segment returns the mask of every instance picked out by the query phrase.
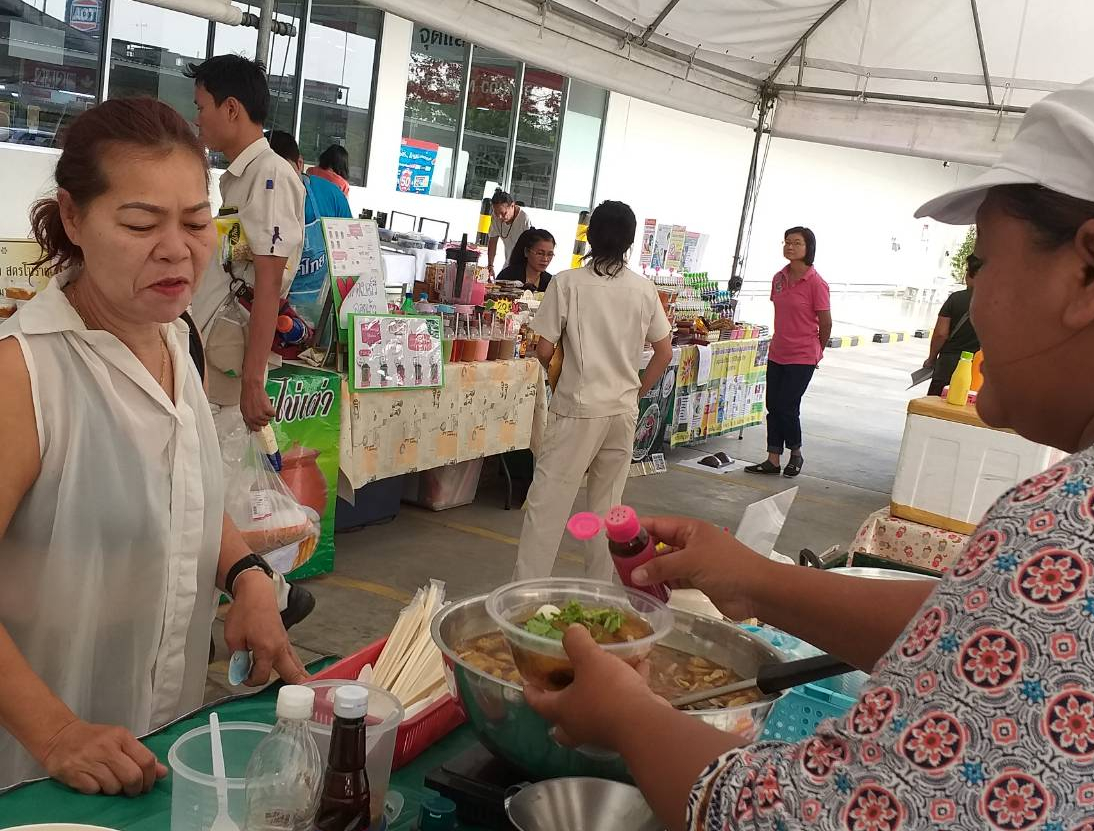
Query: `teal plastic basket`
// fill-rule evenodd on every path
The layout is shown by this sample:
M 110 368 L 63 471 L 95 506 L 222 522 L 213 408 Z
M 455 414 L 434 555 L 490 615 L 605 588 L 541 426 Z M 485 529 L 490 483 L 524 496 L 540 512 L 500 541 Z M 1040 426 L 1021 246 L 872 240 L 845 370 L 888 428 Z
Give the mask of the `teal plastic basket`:
M 857 694 L 867 677 L 864 673 L 854 672 L 794 688 L 776 703 L 765 724 L 761 740 L 796 742 L 813 735 L 818 724 L 826 719 L 842 716 L 850 710 L 857 699 L 845 693 Z M 789 660 L 820 654 L 821 650 L 799 639 L 771 627 L 743 626 L 749 631 L 766 640 L 786 655 Z
M 852 697 L 813 684 L 807 684 L 793 689 L 776 704 L 768 718 L 760 740 L 796 742 L 813 735 L 819 723 L 827 719 L 841 716 L 848 712 L 856 701 Z

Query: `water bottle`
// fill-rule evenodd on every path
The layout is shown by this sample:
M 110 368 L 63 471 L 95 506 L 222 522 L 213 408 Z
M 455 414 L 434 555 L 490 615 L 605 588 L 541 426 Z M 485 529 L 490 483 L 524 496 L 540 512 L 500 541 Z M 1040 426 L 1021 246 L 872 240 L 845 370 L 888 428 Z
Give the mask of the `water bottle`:
M 278 720 L 274 728 L 258 745 L 252 755 L 246 770 L 246 799 L 247 809 L 245 831 L 310 831 L 317 806 L 323 771 L 319 752 L 309 728 L 314 702 L 314 690 L 305 686 L 287 685 L 279 691 L 276 710 Z

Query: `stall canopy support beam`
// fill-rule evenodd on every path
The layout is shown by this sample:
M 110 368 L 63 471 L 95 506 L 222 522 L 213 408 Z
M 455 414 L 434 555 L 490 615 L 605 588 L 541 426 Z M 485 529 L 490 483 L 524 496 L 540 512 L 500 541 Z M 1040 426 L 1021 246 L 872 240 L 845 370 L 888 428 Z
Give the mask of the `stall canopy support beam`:
M 979 52 L 979 54 L 987 97 L 988 105 L 994 105 L 994 95 L 991 82 L 981 24 L 978 9 L 977 0 L 970 0 L 971 9 Z
M 802 48 L 811 35 L 848 1 L 846 0 L 836 0 L 802 35 L 787 52 L 773 71 L 768 77 L 768 83 L 773 83 L 779 74 L 789 62 L 795 53 Z
M 678 4 L 681 0 L 670 0 L 667 4 L 655 18 L 651 23 L 635 41 L 639 45 L 646 46 L 658 27 L 662 23 Z
M 817 95 L 919 104 L 1018 114 L 1024 114 L 1028 108 L 1011 105 L 995 105 L 983 102 L 976 102 L 953 99 L 945 99 L 876 92 L 866 93 L 854 90 L 791 85 L 787 84 L 775 84 L 770 88 L 777 93 L 801 93 Z
M 732 277 L 729 287 L 731 294 L 739 293 L 743 280 L 743 263 L 741 257 L 747 226 L 752 204 L 756 196 L 757 186 L 759 153 L 761 144 L 775 100 L 775 93 L 765 91 L 761 97 L 749 170 L 746 184 L 732 266 Z
M 272 39 L 273 7 L 273 0 L 261 0 L 258 31 L 255 55 L 269 73 L 270 51 Z

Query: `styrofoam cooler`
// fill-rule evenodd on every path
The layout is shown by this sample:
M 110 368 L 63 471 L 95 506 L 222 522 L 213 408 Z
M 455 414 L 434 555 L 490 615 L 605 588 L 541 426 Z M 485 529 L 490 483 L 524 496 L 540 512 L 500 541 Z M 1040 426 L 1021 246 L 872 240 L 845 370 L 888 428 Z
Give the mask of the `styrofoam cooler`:
M 956 407 L 937 397 L 926 397 L 910 401 L 892 494 L 891 510 L 892 516 L 965 534 L 971 533 L 994 502 L 1011 487 L 1053 465 L 1065 455 L 1060 451 L 1031 442 L 1008 430 L 990 428 L 981 421 L 972 406 Z
M 480 458 L 423 471 L 408 475 L 403 493 L 403 500 L 435 511 L 439 511 L 470 504 L 474 501 L 484 460 Z

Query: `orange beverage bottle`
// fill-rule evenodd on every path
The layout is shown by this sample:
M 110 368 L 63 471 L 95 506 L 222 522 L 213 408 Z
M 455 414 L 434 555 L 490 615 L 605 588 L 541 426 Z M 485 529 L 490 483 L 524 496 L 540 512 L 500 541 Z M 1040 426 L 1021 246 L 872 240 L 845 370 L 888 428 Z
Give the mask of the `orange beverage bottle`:
M 984 380 L 982 371 L 983 357 L 983 353 L 982 350 L 975 352 L 972 368 L 972 384 L 970 390 L 979 392 Z

